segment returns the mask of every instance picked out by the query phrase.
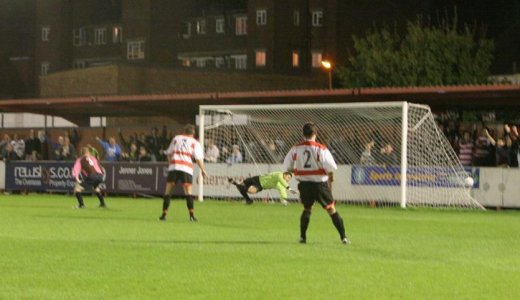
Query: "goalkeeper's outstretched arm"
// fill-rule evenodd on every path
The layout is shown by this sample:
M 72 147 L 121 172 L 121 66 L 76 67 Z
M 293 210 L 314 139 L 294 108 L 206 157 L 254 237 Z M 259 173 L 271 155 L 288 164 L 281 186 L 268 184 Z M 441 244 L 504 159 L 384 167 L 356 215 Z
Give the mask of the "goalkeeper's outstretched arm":
M 299 194 L 300 193 L 296 190 L 289 187 L 287 188 L 289 192 L 292 192 L 290 193 L 297 195 L 295 194 Z
M 283 204 L 287 204 L 287 191 L 289 188 L 288 186 L 284 185 L 285 184 L 281 181 L 279 181 L 276 185 L 276 189 L 277 189 L 279 193 L 280 201 Z

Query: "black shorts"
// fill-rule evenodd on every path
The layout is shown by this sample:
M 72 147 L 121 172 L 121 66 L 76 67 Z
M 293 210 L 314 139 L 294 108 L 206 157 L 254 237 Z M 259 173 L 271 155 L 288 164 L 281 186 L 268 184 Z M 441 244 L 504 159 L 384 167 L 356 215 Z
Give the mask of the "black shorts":
M 167 177 L 167 181 L 168 183 L 172 183 L 172 182 L 176 184 L 180 183 L 184 185 L 191 185 L 193 181 L 193 176 L 185 172 L 176 170 L 171 170 L 173 171 L 169 171 Z
M 252 186 L 256 187 L 258 193 L 259 192 L 263 190 L 263 189 L 260 183 L 260 181 L 259 176 L 255 176 L 253 177 L 252 177 L 245 179 L 243 183 L 246 188 L 246 190 L 249 189 L 250 186 Z
M 88 186 L 92 187 L 94 189 L 98 187 L 104 180 L 104 178 L 103 174 L 94 174 L 87 176 L 83 176 L 81 179 L 81 185 L 84 189 L 85 188 Z
M 335 203 L 333 199 L 331 191 L 327 182 L 299 182 L 298 187 L 300 194 L 300 198 L 305 208 L 311 208 L 316 200 L 324 208 L 328 208 Z

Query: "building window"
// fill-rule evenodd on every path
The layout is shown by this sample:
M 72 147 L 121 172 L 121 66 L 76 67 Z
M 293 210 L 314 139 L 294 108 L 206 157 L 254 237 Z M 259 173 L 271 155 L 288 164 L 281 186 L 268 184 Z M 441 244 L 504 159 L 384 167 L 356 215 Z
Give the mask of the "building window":
M 312 13 L 312 26 L 315 27 L 319 27 L 323 26 L 323 11 L 321 10 L 313 10 Z
M 107 43 L 106 28 L 95 28 L 94 33 L 94 44 L 97 45 L 103 45 Z
M 247 55 L 235 55 L 230 57 L 234 60 L 235 69 L 240 70 L 246 70 L 247 68 Z
M 122 27 L 120 26 L 114 26 L 112 32 L 112 41 L 114 44 L 121 43 L 122 43 Z
M 127 43 L 127 59 L 129 60 L 144 59 L 145 57 L 145 48 L 144 50 L 145 42 L 142 40 L 138 41 L 131 41 Z
M 322 54 L 322 52 L 320 51 L 313 51 L 312 54 L 312 67 L 315 68 L 321 68 Z
M 198 20 L 197 19 L 196 26 L 197 34 L 206 34 L 206 20 L 202 19 Z
M 47 75 L 49 72 L 50 67 L 50 63 L 46 62 L 42 62 L 41 65 L 40 71 L 40 75 L 43 76 Z
M 195 59 L 195 66 L 198 68 L 204 68 L 206 65 L 206 60 L 204 59 Z
M 293 25 L 295 26 L 299 26 L 300 24 L 300 12 L 299 10 L 295 10 L 293 13 Z
M 266 65 L 266 51 L 264 50 L 256 50 L 255 55 L 255 63 L 257 67 L 265 67 Z
M 191 34 L 191 23 L 189 22 L 183 22 L 182 25 L 182 36 L 185 40 L 186 39 L 190 38 Z
M 74 29 L 73 32 L 73 45 L 76 46 L 81 46 L 81 29 Z
M 76 46 L 81 46 L 86 44 L 87 37 L 85 28 L 78 28 L 73 30 L 73 45 Z
M 215 21 L 215 27 L 216 33 L 220 33 L 220 34 L 225 32 L 225 21 L 223 17 L 217 17 Z
M 215 67 L 218 69 L 224 68 L 225 66 L 225 61 L 223 57 L 216 57 L 215 60 Z
M 73 68 L 76 69 L 82 69 L 86 67 L 86 65 L 85 61 L 81 60 L 75 60 L 73 63 Z
M 90 122 L 90 127 L 106 127 L 107 122 L 106 117 L 102 116 L 103 117 L 90 117 L 89 124 Z
M 236 17 L 235 31 L 236 35 L 247 35 L 247 16 L 238 16 L 240 17 Z
M 256 24 L 259 25 L 266 25 L 267 23 L 267 10 L 263 9 L 261 10 L 257 10 L 256 13 Z
M 42 33 L 41 31 L 42 35 L 42 41 L 49 41 L 50 35 L 50 28 L 49 26 L 46 26 L 42 27 Z
M 292 54 L 292 66 L 296 68 L 299 67 L 299 52 L 297 51 L 293 51 Z

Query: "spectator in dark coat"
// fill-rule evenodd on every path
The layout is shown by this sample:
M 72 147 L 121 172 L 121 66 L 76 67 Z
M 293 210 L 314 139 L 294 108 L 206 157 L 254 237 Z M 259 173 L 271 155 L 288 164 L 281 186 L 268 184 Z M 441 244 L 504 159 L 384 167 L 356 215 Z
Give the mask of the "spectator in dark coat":
M 143 146 L 142 145 L 139 149 L 139 156 L 138 161 L 141 162 L 148 162 L 152 161 L 152 158 L 145 147 Z
M 25 141 L 25 158 L 26 160 L 30 160 L 39 159 L 41 156 L 41 140 L 36 137 L 34 129 L 29 130 L 29 135 L 28 137 Z

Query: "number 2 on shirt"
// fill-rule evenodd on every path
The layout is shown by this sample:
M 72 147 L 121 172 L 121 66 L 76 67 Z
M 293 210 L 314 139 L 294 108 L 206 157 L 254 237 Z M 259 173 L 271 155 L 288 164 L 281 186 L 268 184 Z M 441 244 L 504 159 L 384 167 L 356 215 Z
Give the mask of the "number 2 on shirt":
M 311 168 L 310 160 L 311 156 L 311 152 L 309 150 L 305 150 L 304 153 L 305 158 L 305 162 L 303 167 L 306 168 Z

